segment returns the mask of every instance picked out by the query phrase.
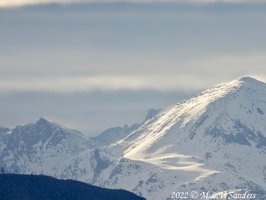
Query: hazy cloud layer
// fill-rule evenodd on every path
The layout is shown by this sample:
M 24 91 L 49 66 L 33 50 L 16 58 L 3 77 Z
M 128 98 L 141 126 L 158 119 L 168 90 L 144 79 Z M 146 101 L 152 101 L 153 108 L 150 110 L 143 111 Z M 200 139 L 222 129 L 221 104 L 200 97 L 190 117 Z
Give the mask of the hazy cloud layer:
M 11 126 L 36 120 L 40 116 L 65 124 L 89 134 L 94 134 L 108 127 L 128 122 L 141 121 L 147 109 L 151 107 L 166 107 L 192 95 L 196 92 L 217 83 L 231 80 L 246 75 L 253 75 L 266 81 L 266 5 L 244 4 L 204 4 L 200 6 L 192 6 L 188 4 L 164 4 L 133 4 L 75 5 L 64 6 L 58 5 L 35 6 L 12 9 L 1 9 L 0 16 L 0 84 L 0 126 Z
M 64 93 L 87 92 L 100 90 L 105 91 L 134 90 L 146 90 L 169 91 L 192 91 L 201 90 L 219 82 L 228 81 L 244 75 L 250 75 L 266 81 L 265 74 L 266 53 L 251 54 L 209 55 L 205 57 L 197 58 L 195 57 L 189 61 L 180 60 L 179 63 L 169 58 L 154 59 L 151 63 L 147 62 L 135 64 L 135 62 L 131 63 L 124 59 L 120 64 L 113 65 L 110 60 L 109 72 L 105 72 L 97 71 L 93 68 L 79 67 L 69 67 L 69 72 L 64 65 L 53 68 L 44 68 L 42 69 L 26 65 L 19 68 L 12 68 L 12 65 L 6 68 L 0 68 L 0 92 L 31 91 L 39 91 Z M 2 62 L 6 61 L 3 57 Z M 93 67 L 93 64 L 88 65 Z M 73 73 L 70 76 L 72 69 Z
M 0 0 L 0 7 L 24 6 L 27 5 L 45 4 L 54 3 L 66 4 L 75 3 L 126 3 L 124 2 L 131 3 L 177 3 L 196 4 L 202 4 L 223 3 L 229 3 L 236 4 L 243 3 L 247 4 L 262 3 L 266 3 L 266 1 L 264 0 Z
M 0 95 L 0 110 L 2 114 L 0 116 L 0 127 L 7 127 L 11 128 L 19 124 L 24 124 L 36 121 L 38 118 L 43 117 L 62 124 L 71 128 L 79 130 L 88 135 L 95 135 L 108 128 L 115 126 L 122 126 L 126 123 L 131 124 L 137 122 L 141 122 L 144 118 L 148 108 L 165 108 L 176 103 L 178 101 L 190 96 L 195 93 L 185 93 L 181 91 L 177 92 L 159 92 L 146 90 L 144 91 L 126 91 L 100 92 L 100 91 L 85 93 L 87 92 L 78 92 L 74 94 L 47 92 L 19 92 Z

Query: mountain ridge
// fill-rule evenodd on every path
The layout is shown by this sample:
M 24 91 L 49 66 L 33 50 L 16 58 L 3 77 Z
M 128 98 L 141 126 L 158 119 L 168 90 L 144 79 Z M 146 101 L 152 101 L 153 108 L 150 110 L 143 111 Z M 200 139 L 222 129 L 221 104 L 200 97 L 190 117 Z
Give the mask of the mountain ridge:
M 115 127 L 109 128 L 105 130 L 95 137 L 91 138 L 94 141 L 100 144 L 107 145 L 109 145 L 118 141 L 122 139 L 135 130 L 136 130 L 142 125 L 146 122 L 153 118 L 153 117 L 159 113 L 161 109 L 155 109 L 153 108 L 148 110 L 146 115 L 143 121 L 139 123 L 135 123 L 130 126 L 126 124 L 124 126 L 120 127 Z
M 263 161 L 266 150 L 265 124 L 266 118 L 264 114 L 266 110 L 266 84 L 249 77 L 245 77 L 231 82 L 217 85 L 206 90 L 195 97 L 180 103 L 168 109 L 157 116 L 147 124 L 143 125 L 139 130 L 132 133 L 127 137 L 116 144 L 123 149 L 122 154 L 129 159 L 146 161 L 164 167 L 179 168 L 180 158 L 182 154 L 195 156 L 200 158 L 207 168 L 215 169 L 240 176 L 253 181 L 261 186 L 265 189 L 266 167 Z M 257 171 L 257 175 L 249 170 L 252 168 Z M 185 158 L 184 162 L 189 162 Z
M 81 182 L 70 180 L 59 180 L 48 176 L 40 175 L 26 175 L 4 174 L 0 174 L 0 194 L 1 198 L 6 199 L 19 200 L 23 199 L 32 200 L 40 199 L 45 200 L 84 200 L 114 200 L 112 199 L 121 200 L 127 199 L 130 200 L 144 200 L 144 199 L 124 190 L 112 190 L 98 187 L 86 184 Z
M 146 198 L 158 200 L 170 198 L 172 191 L 221 191 L 235 190 L 241 188 L 242 191 L 254 192 L 260 195 L 256 200 L 264 200 L 266 196 L 266 169 L 265 162 L 266 146 L 265 137 L 266 127 L 265 123 L 266 119 L 266 89 L 265 84 L 248 77 L 244 77 L 230 82 L 217 85 L 186 101 L 181 102 L 157 114 L 121 140 L 108 146 L 100 146 L 93 141 L 82 138 L 80 133 L 48 122 L 49 127 L 41 126 L 47 124 L 47 120 L 41 119 L 39 123 L 31 123 L 25 126 L 0 134 L 0 158 L 2 166 L 14 173 L 27 173 L 44 174 L 63 179 L 72 179 L 109 188 L 121 188 L 126 189 Z M 46 150 L 47 143 L 32 142 L 34 145 L 15 142 L 11 149 L 8 144 L 14 141 L 21 141 L 20 134 L 35 136 L 42 134 L 52 137 L 56 135 L 54 143 Z

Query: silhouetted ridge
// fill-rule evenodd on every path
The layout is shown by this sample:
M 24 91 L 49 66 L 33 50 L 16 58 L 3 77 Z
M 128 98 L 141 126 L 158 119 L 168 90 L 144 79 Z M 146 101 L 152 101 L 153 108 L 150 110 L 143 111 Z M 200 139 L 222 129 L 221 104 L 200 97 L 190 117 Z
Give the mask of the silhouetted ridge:
M 5 200 L 143 200 L 144 198 L 139 197 L 134 194 L 124 190 L 116 190 L 106 189 L 90 185 L 76 181 L 70 180 L 60 180 L 52 178 L 47 176 L 33 175 L 24 175 L 4 174 L 0 174 L 0 199 Z

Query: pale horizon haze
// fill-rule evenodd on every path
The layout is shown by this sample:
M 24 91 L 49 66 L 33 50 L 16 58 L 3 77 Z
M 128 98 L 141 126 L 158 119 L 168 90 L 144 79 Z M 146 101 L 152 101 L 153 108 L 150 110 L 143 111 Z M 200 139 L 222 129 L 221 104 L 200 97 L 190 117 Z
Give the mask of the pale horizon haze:
M 191 0 L 187 1 L 177 0 L 164 1 L 160 0 L 149 1 L 135 0 L 118 1 L 114 0 L 86 1 L 42 0 L 38 1 L 26 0 L 16 0 L 12 1 L 0 0 L 0 126 L 12 128 L 17 125 L 36 121 L 39 117 L 43 117 L 80 131 L 89 136 L 95 135 L 110 127 L 139 122 L 144 119 L 146 111 L 150 108 L 165 108 L 194 95 L 198 92 L 215 84 L 236 79 L 248 75 L 266 81 L 266 1 L 230 0 Z

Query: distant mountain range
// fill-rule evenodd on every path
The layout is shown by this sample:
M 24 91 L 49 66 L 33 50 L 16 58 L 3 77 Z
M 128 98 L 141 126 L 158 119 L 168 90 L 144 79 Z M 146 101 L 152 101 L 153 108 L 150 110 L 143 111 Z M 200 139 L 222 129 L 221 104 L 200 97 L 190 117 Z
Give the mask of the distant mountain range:
M 122 127 L 113 127 L 106 130 L 99 134 L 99 135 L 90 139 L 94 140 L 94 141 L 104 145 L 109 145 L 118 141 L 124 138 L 132 132 L 136 130 L 147 121 L 151 119 L 159 113 L 161 109 L 149 109 L 144 120 L 140 123 L 134 123 L 133 125 L 129 126 L 126 124 Z
M 0 174 L 0 195 L 1 199 L 6 200 L 144 200 L 144 198 L 139 197 L 132 193 L 122 190 L 114 190 L 97 187 L 80 182 L 71 180 L 59 180 L 51 177 L 39 175 L 27 175 L 5 174 Z
M 165 110 L 155 111 L 142 123 L 131 126 L 112 128 L 93 138 L 86 138 L 80 132 L 69 129 L 41 118 L 37 122 L 22 126 L 18 126 L 11 130 L 4 128 L 0 129 L 0 166 L 5 172 L 21 174 L 43 174 L 62 179 L 73 179 L 103 187 L 116 189 L 121 188 L 128 190 L 146 198 L 155 200 L 170 199 L 173 192 L 181 191 L 216 192 L 247 192 L 256 194 L 256 200 L 266 200 L 266 164 L 265 160 L 266 150 L 266 84 L 250 77 L 243 77 L 230 82 L 217 85 L 186 101 L 181 102 Z

